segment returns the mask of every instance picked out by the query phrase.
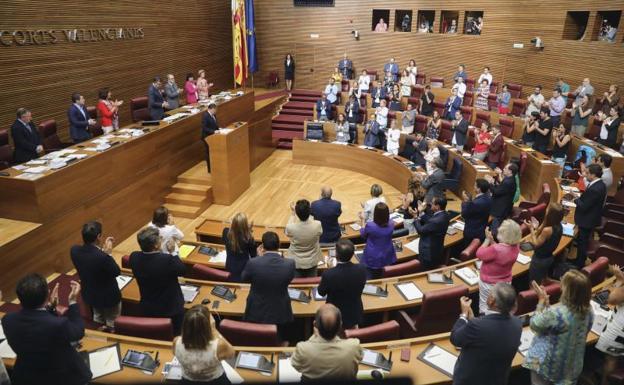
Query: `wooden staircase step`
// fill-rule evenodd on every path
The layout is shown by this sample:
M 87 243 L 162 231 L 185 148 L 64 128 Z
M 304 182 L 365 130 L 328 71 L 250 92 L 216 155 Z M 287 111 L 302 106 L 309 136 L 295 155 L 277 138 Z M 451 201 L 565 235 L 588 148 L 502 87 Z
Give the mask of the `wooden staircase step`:
M 200 213 L 205 210 L 200 207 L 195 207 L 189 206 L 170 203 L 165 203 L 165 206 L 170 212 L 174 217 L 178 217 L 190 219 L 194 219 L 198 217 Z
M 175 193 L 169 193 L 165 198 L 165 203 L 171 203 L 175 204 L 192 206 L 197 207 L 201 207 L 208 198 L 206 195 L 203 196 L 187 194 Z
M 206 196 L 211 186 L 186 183 L 179 182 L 172 186 L 172 192 L 175 193 L 190 195 Z

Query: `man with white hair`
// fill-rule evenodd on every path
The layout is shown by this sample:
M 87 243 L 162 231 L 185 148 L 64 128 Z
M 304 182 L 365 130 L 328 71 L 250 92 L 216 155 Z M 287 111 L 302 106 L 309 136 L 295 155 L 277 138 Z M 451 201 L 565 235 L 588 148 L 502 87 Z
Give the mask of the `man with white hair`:
M 577 105 L 581 105 L 581 100 L 584 95 L 590 97 L 594 94 L 594 89 L 590 82 L 590 78 L 584 78 L 581 85 L 574 91 L 575 99 Z
M 325 244 L 335 243 L 341 236 L 341 231 L 338 219 L 342 213 L 341 206 L 341 202 L 332 199 L 332 189 L 328 186 L 323 186 L 321 190 L 321 198 L 311 203 L 311 213 L 315 220 L 320 221 L 322 226 L 322 233 L 320 239 L 320 243 Z

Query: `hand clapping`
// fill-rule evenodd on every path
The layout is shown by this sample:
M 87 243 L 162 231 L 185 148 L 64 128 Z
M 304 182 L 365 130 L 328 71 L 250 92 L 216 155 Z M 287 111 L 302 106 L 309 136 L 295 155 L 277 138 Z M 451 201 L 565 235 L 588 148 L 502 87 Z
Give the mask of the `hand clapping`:
M 531 284 L 532 288 L 536 293 L 538 297 L 538 302 L 541 304 L 545 305 L 549 305 L 549 296 L 544 287 L 540 285 L 535 281 L 532 281 Z

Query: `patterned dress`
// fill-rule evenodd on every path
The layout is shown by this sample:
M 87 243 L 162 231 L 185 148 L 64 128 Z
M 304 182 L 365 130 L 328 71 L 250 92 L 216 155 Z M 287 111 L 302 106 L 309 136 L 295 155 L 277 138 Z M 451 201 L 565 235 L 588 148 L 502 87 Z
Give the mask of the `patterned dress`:
M 591 309 L 584 315 L 575 314 L 562 303 L 548 307 L 539 304 L 535 314 L 531 319 L 530 326 L 535 335 L 522 366 L 538 374 L 557 385 L 574 385 L 583 368 L 583 361 L 587 336 L 593 322 L 593 313 Z
M 488 102 L 489 92 L 489 86 L 480 86 L 477 90 L 477 96 L 475 100 L 475 108 L 483 110 L 489 110 Z

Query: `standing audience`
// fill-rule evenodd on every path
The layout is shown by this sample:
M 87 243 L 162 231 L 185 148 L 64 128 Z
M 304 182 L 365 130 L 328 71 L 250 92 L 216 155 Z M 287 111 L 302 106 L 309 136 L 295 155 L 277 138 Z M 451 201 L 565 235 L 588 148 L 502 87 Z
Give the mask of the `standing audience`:
M 165 253 L 169 253 L 177 256 L 179 253 L 179 244 L 184 237 L 183 232 L 175 226 L 175 222 L 173 217 L 165 206 L 159 206 L 154 212 L 152 222 L 148 225 L 157 229 L 158 229 L 161 240 L 161 252 Z
M 476 180 L 475 189 L 476 195 L 473 199 L 468 192 L 463 191 L 462 196 L 461 215 L 465 222 L 463 233 L 464 237 L 463 248 L 467 247 L 473 239 L 479 239 L 482 243 L 485 239 L 485 231 L 488 224 L 492 203 L 492 199 L 489 194 L 490 186 L 487 180 L 480 178 Z
M 444 241 L 450 220 L 448 212 L 446 210 L 447 202 L 444 197 L 437 197 L 432 200 L 429 208 L 423 203 L 418 208 L 418 215 L 413 222 L 416 230 L 420 237 L 418 254 L 418 258 L 422 265 L 424 270 L 428 270 L 433 269 L 444 263 L 443 259 L 444 253 Z
M 486 179 L 491 184 L 492 198 L 492 203 L 491 216 L 493 217 L 490 228 L 496 238 L 498 228 L 502 222 L 510 216 L 512 211 L 514 197 L 516 193 L 516 179 L 515 177 L 518 172 L 518 166 L 512 163 L 506 165 L 504 170 L 496 169 L 497 176 L 494 178 L 487 174 Z
M 291 215 L 285 229 L 285 234 L 290 238 L 290 246 L 285 255 L 289 258 L 294 259 L 296 268 L 295 277 L 316 277 L 318 263 L 322 258 L 322 254 L 319 242 L 322 231 L 322 226 L 320 222 L 311 217 L 310 202 L 304 199 L 302 199 L 291 205 Z
M 286 90 L 291 92 L 292 88 L 292 83 L 294 79 L 295 71 L 295 62 L 291 54 L 289 53 L 285 56 L 284 63 L 284 77 L 286 81 Z
M 366 245 L 360 261 L 367 269 L 367 275 L 368 279 L 377 279 L 382 277 L 384 267 L 392 264 L 396 262 L 396 253 L 392 239 L 395 224 L 389 217 L 389 209 L 385 202 L 379 202 L 374 206 L 373 221 L 366 222 L 364 214 L 360 214 L 361 227 L 360 232 L 361 236 L 366 240 Z
M 242 282 L 242 273 L 248 261 L 257 256 L 257 250 L 252 231 L 252 226 L 248 221 L 247 216 L 243 213 L 238 213 L 231 219 L 231 224 L 229 228 L 224 228 L 222 234 L 222 239 L 225 245 L 226 257 L 225 269 L 230 273 L 230 281 L 235 282 Z
M 534 251 L 529 268 L 529 280 L 534 281 L 541 285 L 548 276 L 555 260 L 554 253 L 560 242 L 563 231 L 561 223 L 563 219 L 563 209 L 560 203 L 553 202 L 549 204 L 544 221 L 540 224 L 534 217 L 529 220 L 525 220 L 525 224 L 529 226 L 530 232 L 529 241 L 533 247 Z
M 320 221 L 322 228 L 322 233 L 319 240 L 321 244 L 330 244 L 339 240 L 341 236 L 341 230 L 338 219 L 342 213 L 341 206 L 341 202 L 332 199 L 332 190 L 328 185 L 321 188 L 321 195 L 319 200 L 312 202 L 311 207 L 311 213 L 315 220 Z
M 24 108 L 19 108 L 17 111 L 17 117 L 10 129 L 12 138 L 14 143 L 14 150 L 13 159 L 16 164 L 24 163 L 37 158 L 45 153 L 43 145 L 36 126 L 32 121 L 32 112 Z
M 115 100 L 112 99 L 112 92 L 107 88 L 99 89 L 99 101 L 97 106 L 97 110 L 101 120 L 101 124 L 104 134 L 108 134 L 118 129 L 119 127 L 119 108 L 123 103 L 123 101 Z

